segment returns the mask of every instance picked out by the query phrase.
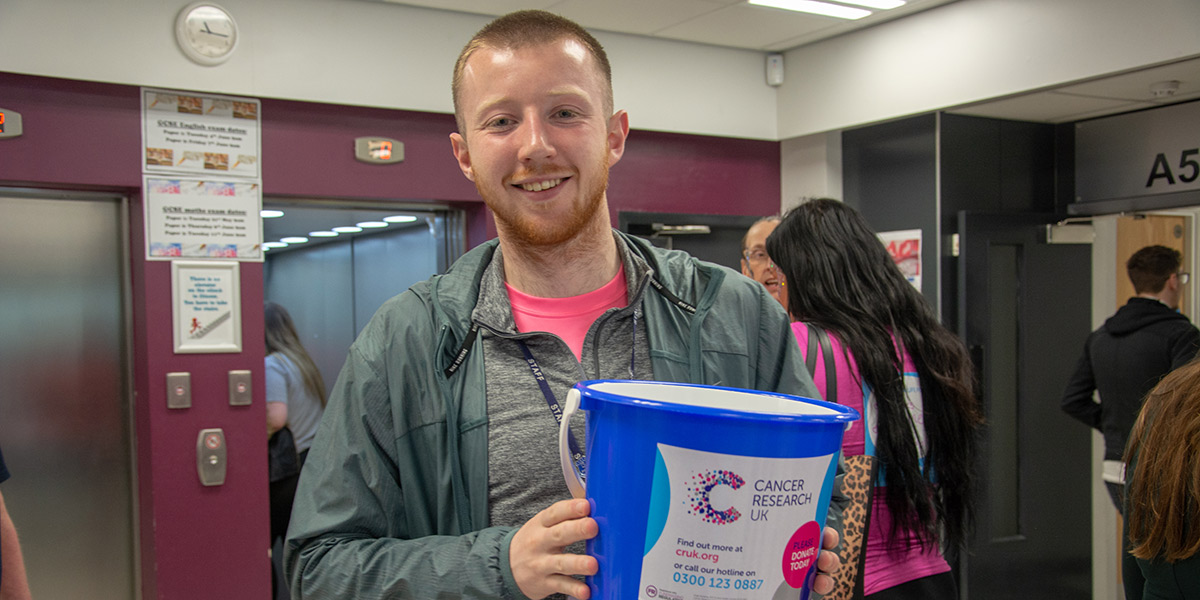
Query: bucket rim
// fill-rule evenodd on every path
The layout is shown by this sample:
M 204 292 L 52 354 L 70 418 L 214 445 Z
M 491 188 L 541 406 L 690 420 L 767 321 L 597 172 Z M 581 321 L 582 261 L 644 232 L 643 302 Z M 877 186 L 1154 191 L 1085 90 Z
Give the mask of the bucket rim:
M 725 386 L 646 380 L 612 379 L 581 380 L 574 386 L 582 396 L 589 396 L 622 405 L 654 408 L 669 412 L 757 421 L 767 420 L 819 424 L 844 424 L 859 420 L 862 416 L 854 409 L 847 406 L 807 397 L 783 393 Z M 684 404 L 654 399 L 636 398 L 594 388 L 597 384 L 631 384 L 689 388 L 699 388 L 743 393 L 807 403 L 833 412 L 833 414 L 802 414 L 746 411 L 723 408 Z

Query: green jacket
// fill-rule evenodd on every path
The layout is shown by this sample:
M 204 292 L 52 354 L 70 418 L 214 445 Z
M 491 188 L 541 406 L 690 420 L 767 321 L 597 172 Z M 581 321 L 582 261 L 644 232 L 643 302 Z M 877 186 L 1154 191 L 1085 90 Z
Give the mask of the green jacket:
M 493 527 L 488 524 L 488 437 L 483 353 L 470 350 L 471 315 L 478 296 L 480 279 L 497 246 L 495 239 L 468 252 L 443 275 L 435 276 L 385 303 L 355 341 L 337 381 L 302 474 L 291 519 L 285 557 L 293 598 L 525 598 L 514 583 L 508 561 L 508 544 L 517 527 Z M 805 367 L 783 310 L 762 286 L 725 268 L 694 259 L 682 252 L 660 250 L 637 238 L 617 234 L 653 269 L 654 281 L 642 300 L 654 375 L 659 380 L 740 387 L 819 397 Z M 828 523 L 838 529 L 845 500 L 837 486 Z

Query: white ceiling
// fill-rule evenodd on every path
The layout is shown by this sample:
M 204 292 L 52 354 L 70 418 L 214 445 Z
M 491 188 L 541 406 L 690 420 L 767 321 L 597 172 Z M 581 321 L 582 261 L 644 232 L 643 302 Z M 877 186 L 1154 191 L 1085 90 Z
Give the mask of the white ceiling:
M 780 52 L 947 4 L 957 0 L 909 0 L 905 6 L 889 11 L 881 11 L 856 22 L 750 5 L 744 0 L 518 0 L 381 0 L 386 2 L 491 16 L 497 16 L 519 9 L 544 9 L 567 17 L 590 29 L 768 52 Z M 1200 98 L 1200 57 L 1164 65 L 1153 65 L 1128 72 L 1082 82 L 1069 82 L 1053 88 L 957 107 L 946 107 L 948 112 L 987 117 L 1051 123 L 1065 123 Z M 1179 80 L 1179 90 L 1171 96 L 1156 98 L 1150 91 L 1155 82 Z
M 632 34 L 682 41 L 763 51 L 779 52 L 952 2 L 957 0 L 910 0 L 902 7 L 886 11 L 878 11 L 867 17 L 852 21 L 752 5 L 742 0 L 391 0 L 382 0 L 393 3 L 491 16 L 497 16 L 521 9 L 542 9 L 564 16 L 590 29 Z
M 1200 58 L 1144 68 L 1083 82 L 1076 82 L 1040 91 L 953 108 L 948 112 L 987 117 L 1051 123 L 1065 123 L 1181 102 L 1200 98 Z M 1171 95 L 1156 97 L 1151 89 L 1156 83 L 1178 81 L 1178 90 Z

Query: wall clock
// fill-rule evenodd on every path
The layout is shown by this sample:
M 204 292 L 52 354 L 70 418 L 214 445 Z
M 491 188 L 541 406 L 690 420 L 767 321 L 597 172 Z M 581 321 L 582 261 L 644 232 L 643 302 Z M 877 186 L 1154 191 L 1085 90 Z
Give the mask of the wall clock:
M 221 6 L 207 2 L 197 2 L 188 5 L 182 9 L 176 20 L 175 32 L 177 41 L 182 51 L 192 60 L 203 65 L 216 65 L 225 61 L 232 55 L 238 44 L 239 36 L 237 25 L 230 13 Z

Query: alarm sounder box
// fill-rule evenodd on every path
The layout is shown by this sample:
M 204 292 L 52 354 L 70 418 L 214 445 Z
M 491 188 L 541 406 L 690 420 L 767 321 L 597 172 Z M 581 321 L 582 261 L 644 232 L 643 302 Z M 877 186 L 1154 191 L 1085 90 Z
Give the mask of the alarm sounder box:
M 766 80 L 767 84 L 774 87 L 782 85 L 784 81 L 784 67 L 782 54 L 768 54 L 766 61 Z

